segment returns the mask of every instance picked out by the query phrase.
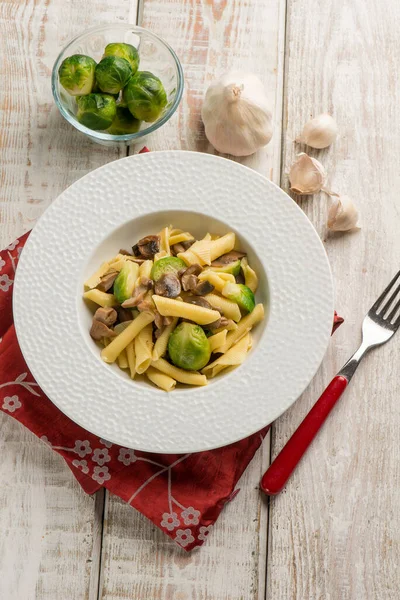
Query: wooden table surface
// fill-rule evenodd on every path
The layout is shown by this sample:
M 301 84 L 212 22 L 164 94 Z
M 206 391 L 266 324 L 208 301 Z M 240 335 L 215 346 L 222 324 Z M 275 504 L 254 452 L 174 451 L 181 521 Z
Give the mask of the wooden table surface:
M 15 421 L 2 414 L 0 420 L 0 599 L 7 600 L 387 600 L 399 598 L 400 499 L 400 355 L 399 338 L 368 355 L 341 404 L 337 407 L 285 491 L 268 503 L 258 491 L 258 481 L 271 456 L 278 452 L 332 376 L 358 344 L 362 315 L 400 265 L 399 207 L 400 103 L 399 64 L 400 3 L 395 0 L 332 0 L 86 0 L 1 0 L 1 136 L 0 247 L 30 228 L 54 198 L 81 175 L 126 154 L 88 142 L 61 118 L 53 102 L 50 87 L 51 68 L 59 51 L 72 36 L 95 24 L 114 22 L 139 23 L 164 37 L 176 50 L 184 67 L 186 86 L 179 112 L 151 141 L 151 150 L 179 149 L 212 152 L 201 127 L 200 108 L 206 84 L 230 67 L 257 73 L 264 82 L 274 111 L 274 138 L 265 150 L 241 161 L 288 189 L 287 172 L 298 149 L 293 141 L 308 117 L 327 110 L 336 116 L 341 136 L 329 150 L 310 152 L 327 166 L 331 188 L 354 197 L 360 209 L 363 229 L 357 234 L 326 236 L 327 196 L 296 198 L 324 241 L 336 283 L 336 308 L 347 320 L 332 340 L 321 368 L 305 393 L 274 425 L 271 434 L 240 482 L 240 494 L 226 508 L 205 547 L 188 555 L 137 512 L 106 492 L 90 497 L 83 493 L 62 459 Z

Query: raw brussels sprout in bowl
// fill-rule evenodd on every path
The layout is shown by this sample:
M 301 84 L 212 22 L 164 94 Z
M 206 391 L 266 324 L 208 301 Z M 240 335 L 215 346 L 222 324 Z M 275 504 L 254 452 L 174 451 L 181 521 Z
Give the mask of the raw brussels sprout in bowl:
M 64 118 L 78 130 L 97 143 L 112 146 L 128 146 L 136 143 L 143 146 L 148 135 L 155 131 L 168 121 L 177 109 L 183 93 L 183 74 L 179 60 L 171 47 L 156 35 L 145 29 L 133 25 L 117 24 L 94 27 L 74 39 L 61 52 L 54 65 L 52 75 L 52 91 L 57 107 Z

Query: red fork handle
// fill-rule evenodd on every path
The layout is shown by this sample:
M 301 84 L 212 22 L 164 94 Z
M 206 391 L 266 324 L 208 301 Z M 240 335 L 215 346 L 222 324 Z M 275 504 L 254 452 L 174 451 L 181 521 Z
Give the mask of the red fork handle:
M 344 377 L 338 375 L 333 379 L 304 419 L 265 473 L 261 481 L 261 489 L 268 495 L 277 495 L 283 488 L 304 454 L 348 384 L 348 380 Z

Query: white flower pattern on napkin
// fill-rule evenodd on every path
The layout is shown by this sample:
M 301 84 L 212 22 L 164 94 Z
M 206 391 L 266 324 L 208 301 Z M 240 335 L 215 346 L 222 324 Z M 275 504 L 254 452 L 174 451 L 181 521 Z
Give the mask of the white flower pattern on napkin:
M 0 272 L 4 266 L 5 266 L 6 262 L 0 257 Z
M 102 484 L 106 481 L 110 480 L 111 478 L 108 467 L 106 466 L 95 466 L 94 469 L 92 476 L 92 479 L 96 481 L 97 483 Z
M 110 456 L 108 451 L 106 448 L 102 449 L 95 449 L 93 454 L 92 459 L 95 462 L 99 465 L 102 466 L 106 463 L 111 461 L 111 456 Z
M 105 447 L 109 449 L 111 448 L 113 444 L 110 442 L 102 438 L 101 439 L 100 437 L 99 442 L 105 446 L 107 446 Z
M 197 510 L 192 507 L 188 507 L 181 512 L 181 516 L 185 525 L 198 525 L 199 523 L 200 511 Z
M 19 239 L 16 239 L 15 241 L 9 244 L 6 248 L 6 250 L 12 251 L 13 250 L 17 247 L 19 243 Z
M 175 541 L 179 544 L 184 548 L 188 545 L 194 542 L 194 538 L 190 529 L 177 529 L 176 534 Z
M 82 441 L 80 440 L 76 440 L 74 449 L 72 450 L 76 453 L 82 458 L 88 454 L 92 453 L 92 448 L 90 446 L 90 442 L 87 440 Z
M 89 472 L 89 468 L 86 460 L 81 460 L 75 459 L 72 461 L 72 465 L 76 467 L 77 469 L 81 470 L 84 474 L 88 474 Z
M 173 530 L 180 525 L 180 522 L 177 517 L 177 513 L 173 512 L 169 513 L 164 513 L 162 516 L 161 527 L 163 527 L 169 531 Z
M 209 535 L 211 531 L 213 526 L 211 525 L 207 526 L 201 526 L 199 529 L 199 533 L 198 538 L 199 540 L 204 542 L 207 538 Z
M 2 407 L 3 409 L 9 411 L 7 412 L 13 413 L 22 406 L 22 404 L 19 399 L 20 398 L 16 395 L 12 395 L 14 396 L 8 396 L 4 397 L 4 401 Z
M 2 274 L 4 275 L 0 275 L 0 291 L 7 292 L 11 286 L 13 282 L 12 281 L 7 274 Z
M 131 449 L 121 447 L 119 451 L 118 461 L 122 462 L 125 466 L 127 466 L 137 461 L 137 457 L 135 455 L 135 451 Z

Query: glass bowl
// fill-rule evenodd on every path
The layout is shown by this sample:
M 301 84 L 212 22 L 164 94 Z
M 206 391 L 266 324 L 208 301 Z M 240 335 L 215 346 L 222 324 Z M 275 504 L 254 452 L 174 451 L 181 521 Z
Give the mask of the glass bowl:
M 183 73 L 181 65 L 173 49 L 161 38 L 147 30 L 133 25 L 116 23 L 91 28 L 69 42 L 59 55 L 52 70 L 52 91 L 55 102 L 62 116 L 79 131 L 97 143 L 110 146 L 127 146 L 138 143 L 143 144 L 147 137 L 167 122 L 175 112 L 181 99 L 183 90 Z M 139 132 L 120 135 L 112 135 L 105 132 L 92 130 L 77 121 L 75 114 L 77 109 L 75 98 L 67 93 L 59 83 L 58 72 L 60 65 L 65 58 L 74 54 L 85 54 L 91 56 L 97 62 L 101 59 L 105 46 L 113 42 L 125 42 L 133 45 L 138 49 L 140 57 L 140 70 L 150 71 L 160 78 L 166 90 L 168 101 L 167 107 L 161 117 L 154 123 L 142 123 Z

